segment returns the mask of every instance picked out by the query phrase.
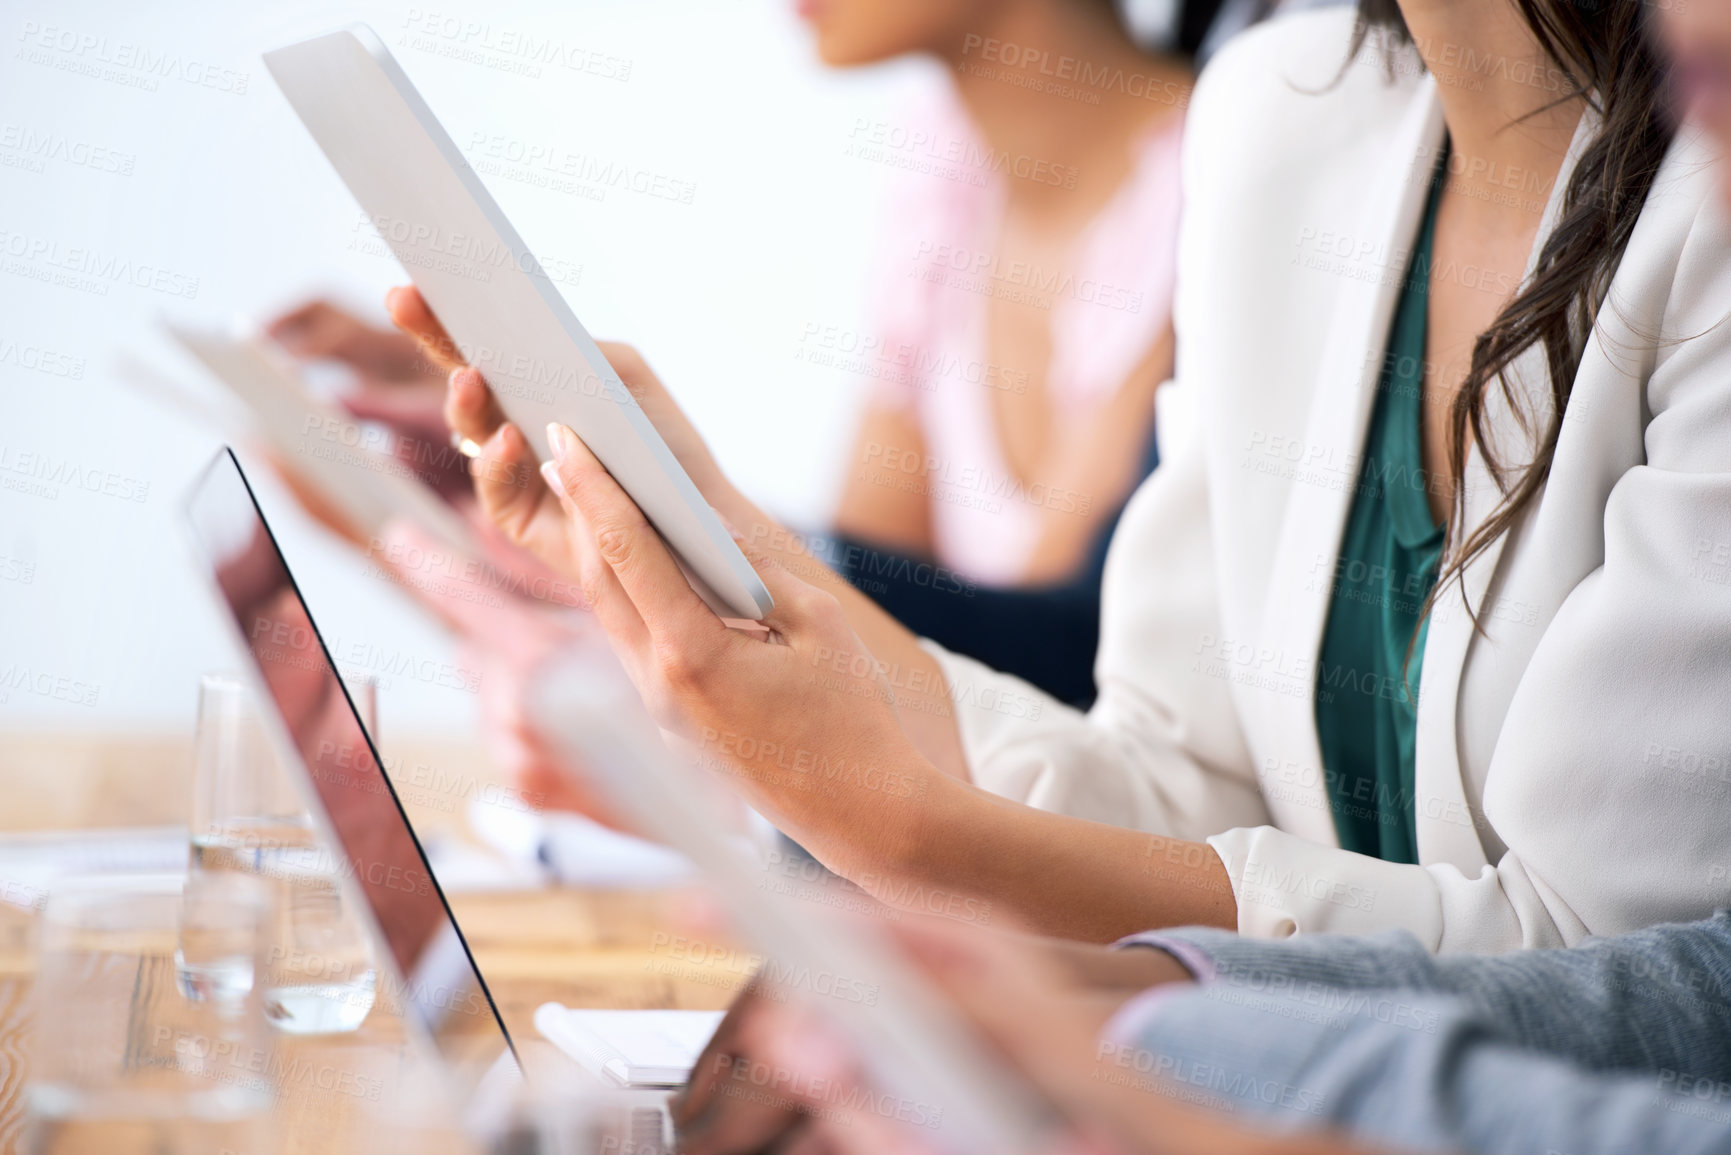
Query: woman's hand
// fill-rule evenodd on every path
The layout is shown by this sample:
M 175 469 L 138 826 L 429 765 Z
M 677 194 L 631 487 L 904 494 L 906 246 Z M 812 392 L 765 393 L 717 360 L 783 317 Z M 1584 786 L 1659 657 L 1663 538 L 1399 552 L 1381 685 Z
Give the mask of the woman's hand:
M 1239 1155 L 1270 1150 L 1207 1117 L 1177 1106 L 1152 1087 L 1133 1089 L 1101 1076 L 1114 1070 L 1100 1040 L 1105 1023 L 1133 995 L 1165 982 L 1189 982 L 1189 973 L 1161 951 L 1111 952 L 1017 934 L 992 933 L 916 918 L 891 923 L 890 933 L 960 1015 L 1085 1134 L 1065 1150 L 1221 1153 Z M 682 1148 L 693 1155 L 736 1155 L 770 1149 L 923 1152 L 916 1131 L 861 1127 L 870 1121 L 851 1115 L 845 1105 L 862 1099 L 856 1090 L 870 1081 L 842 1036 L 811 1007 L 758 979 L 744 991 L 695 1065 L 688 1085 L 669 1105 Z M 1112 981 L 1096 982 L 1077 966 L 1076 950 L 1125 956 Z M 822 1097 L 800 1096 L 804 1088 L 822 1088 Z M 783 1071 L 798 1073 L 799 1079 L 774 1077 Z
M 322 299 L 310 301 L 271 321 L 265 331 L 279 346 L 301 362 L 339 362 L 353 373 L 356 384 L 337 399 L 352 417 L 385 425 L 396 434 L 393 450 L 413 474 L 449 500 L 467 502 L 470 496 L 465 459 L 450 449 L 442 409 L 446 374 L 423 355 L 417 343 L 400 332 L 377 328 L 338 305 Z
M 266 333 L 283 349 L 298 359 L 310 361 L 337 361 L 349 367 L 356 374 L 365 390 L 398 391 L 420 387 L 422 392 L 441 393 L 444 374 L 422 357 L 416 343 L 402 334 L 375 327 L 338 304 L 324 299 L 313 299 L 267 322 Z
M 967 769 L 952 716 L 949 689 L 935 658 L 921 647 L 917 638 L 807 550 L 805 540 L 778 525 L 730 485 L 697 432 L 634 349 L 604 342 L 601 349 L 703 496 L 760 555 L 773 557 L 786 569 L 833 596 L 844 608 L 848 623 L 879 661 L 895 673 L 895 700 L 901 708 L 903 726 L 925 758 L 951 776 L 966 779 Z M 419 342 L 427 358 L 451 371 L 445 414 L 454 432 L 472 444 L 478 455 L 471 467 L 482 513 L 511 541 L 563 573 L 577 575 L 579 561 L 568 518 L 537 470 L 536 458 L 521 432 L 508 422 L 479 371 L 464 364 L 461 354 L 416 289 L 393 289 L 385 302 L 395 322 Z
M 447 412 L 461 434 L 485 441 L 476 469 L 476 488 L 489 518 L 508 536 L 563 573 L 575 575 L 629 675 L 661 724 L 693 743 L 700 764 L 728 779 L 736 792 L 828 866 L 887 904 L 916 907 L 936 894 L 1013 912 L 1041 931 L 1104 942 L 1157 925 L 1236 925 L 1236 901 L 1218 856 L 1203 847 L 1184 846 L 1184 864 L 1156 886 L 1126 878 L 1125 863 L 1146 861 L 1170 839 L 1013 804 L 970 785 L 944 669 L 917 639 L 729 487 L 687 422 L 634 355 L 614 347 L 612 354 L 640 388 L 645 408 L 737 537 L 778 605 L 761 628 L 732 630 L 695 595 L 673 557 L 632 501 L 568 428 L 548 431 L 558 459 L 537 470 L 529 445 L 503 416 L 479 372 L 454 370 Z M 418 293 L 399 289 L 390 300 L 393 316 L 429 343 L 429 354 L 455 357 Z
M 928 919 L 908 919 L 892 924 L 891 934 L 959 1014 L 1070 1121 L 1074 1130 L 1061 1148 L 1070 1155 L 1114 1152 L 1153 1155 L 1349 1155 L 1356 1149 L 1329 1136 L 1273 1137 L 1242 1130 L 1227 1118 L 1185 1104 L 1181 1095 L 1154 1074 L 1125 1079 L 1122 1046 L 1102 1041 L 1105 1026 L 1132 996 L 1162 982 L 1189 982 L 1188 972 L 1161 951 L 1119 951 L 1128 968 L 1148 968 L 1144 980 L 1096 983 L 1080 977 L 1073 946 L 1025 936 L 982 933 Z M 844 1037 L 811 1008 L 756 980 L 738 1000 L 694 1067 L 690 1083 L 669 1105 L 682 1146 L 690 1155 L 738 1155 L 765 1150 L 923 1154 L 931 1150 L 918 1132 L 848 1105 L 875 1100 L 857 1093 L 868 1079 Z M 1134 970 L 1104 969 L 1130 980 Z
M 461 640 L 461 668 L 476 671 L 475 685 L 485 742 L 492 761 L 510 778 L 525 803 L 535 810 L 552 809 L 573 811 L 610 826 L 625 829 L 602 798 L 582 785 L 582 779 L 565 771 L 562 755 L 547 747 L 525 713 L 531 686 L 561 649 L 584 637 L 585 618 L 558 600 L 500 596 L 483 571 L 465 564 L 419 567 L 417 559 L 450 557 L 443 547 L 411 524 L 398 522 L 388 526 L 376 549 L 376 557 L 393 571 L 421 605 L 441 621 Z
M 449 373 L 444 416 L 451 430 L 480 450 L 471 467 L 482 511 L 513 540 L 559 568 L 571 567 L 572 554 L 557 503 L 537 473 L 538 460 L 519 430 L 508 421 L 478 370 L 468 366 L 459 350 L 414 286 L 392 289 L 385 301 L 395 323 L 418 342 L 425 357 Z M 624 344 L 601 342 L 601 351 L 704 497 L 724 513 L 739 501 L 702 439 L 637 351 Z
M 1106 1026 L 1132 996 L 1159 983 L 1192 981 L 1187 971 L 1163 951 L 1141 949 L 1113 952 L 1029 939 L 1011 939 L 975 934 L 931 920 L 909 920 L 891 929 L 901 945 L 966 1018 L 1085 1132 L 1093 1149 L 1173 1155 L 1349 1155 L 1362 1150 L 1328 1136 L 1270 1136 L 1242 1129 L 1224 1116 L 1188 1105 L 1183 1088 L 1143 1069 L 1131 1057 L 1131 1046 L 1106 1036 Z M 1082 969 L 1118 976 L 1103 983 L 1077 980 L 1077 949 L 1118 954 L 1133 968 L 1149 967 L 1153 982 L 1124 984 L 1135 972 L 1087 966 Z
M 478 370 L 468 367 L 416 289 L 394 289 L 386 302 L 396 323 L 420 340 L 426 355 L 452 368 L 446 414 L 455 432 L 481 446 L 472 469 L 482 510 L 514 542 L 581 581 L 584 597 L 659 724 L 691 742 L 702 765 L 723 775 L 762 813 L 832 867 L 872 889 L 871 880 L 887 881 L 919 836 L 918 819 L 928 795 L 946 780 L 909 742 L 898 721 L 894 694 L 834 596 L 794 577 L 760 552 L 751 559 L 778 604 L 761 630 L 731 630 L 698 598 L 669 551 L 637 507 L 569 428 L 548 430 L 557 460 L 540 467 L 522 432 L 508 422 Z M 733 494 L 707 448 L 639 356 L 627 347 L 608 344 L 602 349 L 699 488 L 725 514 Z
M 920 755 L 902 731 L 888 684 L 833 596 L 798 579 L 764 556 L 747 554 L 776 602 L 759 629 L 731 629 L 704 604 L 644 515 L 571 430 L 555 425 L 547 432 L 556 457 L 542 471 L 558 501 L 586 599 L 658 723 L 693 744 L 700 765 L 723 776 L 763 814 L 833 868 L 872 891 L 875 882 L 895 877 L 907 852 L 922 836 L 919 820 L 932 794 L 951 782 Z

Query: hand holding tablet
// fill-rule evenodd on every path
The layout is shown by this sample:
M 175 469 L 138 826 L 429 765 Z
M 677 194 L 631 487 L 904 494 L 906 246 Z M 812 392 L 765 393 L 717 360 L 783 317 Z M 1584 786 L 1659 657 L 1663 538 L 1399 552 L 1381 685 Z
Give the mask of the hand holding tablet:
M 267 69 L 365 212 L 367 221 L 403 264 L 417 287 L 428 326 L 442 322 L 443 354 L 471 365 L 535 457 L 548 458 L 547 427 L 556 422 L 571 427 L 628 493 L 673 551 L 696 591 L 722 617 L 758 620 L 772 607 L 768 592 L 609 358 L 597 346 L 380 39 L 362 24 L 265 53 Z
M 425 356 L 452 374 L 444 413 L 454 433 L 476 449 L 471 474 L 483 514 L 529 552 L 554 564 L 567 563 L 574 568 L 578 554 L 565 513 L 537 470 L 542 460 L 552 460 L 550 451 L 540 456 L 531 442 L 530 431 L 514 424 L 481 372 L 465 362 L 415 286 L 393 289 L 385 302 L 394 322 L 421 343 Z M 599 347 L 619 370 L 622 384 L 663 437 L 679 465 L 702 493 L 715 493 L 729 484 L 695 428 L 636 350 L 623 344 L 602 343 Z M 535 429 L 536 441 L 545 438 L 546 427 Z M 681 554 L 674 549 L 675 558 L 691 573 Z M 722 616 L 744 617 L 730 610 Z M 738 551 L 729 535 L 728 546 Z

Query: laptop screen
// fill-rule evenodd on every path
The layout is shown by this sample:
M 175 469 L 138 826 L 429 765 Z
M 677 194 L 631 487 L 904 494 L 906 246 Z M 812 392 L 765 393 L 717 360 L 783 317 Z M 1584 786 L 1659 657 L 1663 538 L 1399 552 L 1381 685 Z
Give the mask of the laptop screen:
M 444 1058 L 465 1078 L 493 1069 L 510 1050 L 508 1035 L 368 734 L 364 729 L 236 458 L 225 448 L 195 486 L 187 505 L 194 536 L 271 701 L 299 755 L 300 767 L 334 838 L 337 864 L 363 898 L 394 965 L 403 1008 L 428 1029 Z

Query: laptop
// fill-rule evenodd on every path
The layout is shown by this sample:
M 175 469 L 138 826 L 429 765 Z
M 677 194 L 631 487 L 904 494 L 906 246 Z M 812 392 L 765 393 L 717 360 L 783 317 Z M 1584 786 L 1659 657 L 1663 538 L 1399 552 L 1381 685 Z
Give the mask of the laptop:
M 571 765 L 581 765 L 639 829 L 690 856 L 729 907 L 740 930 L 770 957 L 790 964 L 773 972 L 793 996 L 807 999 L 853 1039 L 878 1095 L 866 1095 L 866 1108 L 914 1119 L 934 1151 L 1027 1155 L 1050 1150 L 1057 1118 L 1044 1099 L 1005 1067 L 871 927 L 839 916 L 824 903 L 766 892 L 761 866 L 715 823 L 714 784 L 669 752 L 630 685 L 604 647 L 576 648 L 550 667 L 527 702 L 530 714 Z M 197 483 L 187 505 L 195 537 L 310 786 L 315 811 L 350 864 L 368 910 L 411 997 L 407 1002 L 453 1073 L 470 1133 L 489 1133 L 490 1100 L 522 1076 L 511 1037 L 333 664 L 236 457 L 225 448 Z M 621 1141 L 632 1155 L 652 1155 L 673 1149 L 665 1092 L 627 1091 L 609 1097 L 627 1107 L 600 1145 Z
M 514 1042 L 390 780 L 333 662 L 234 452 L 225 448 L 196 482 L 186 504 L 195 546 L 211 571 L 216 593 L 252 660 L 261 700 L 272 704 L 291 758 L 284 761 L 303 772 L 309 809 L 322 825 L 387 954 L 379 969 L 396 982 L 411 1029 L 424 1029 L 449 1073 L 462 1124 L 473 1134 L 492 1134 L 505 1118 L 523 1077 Z M 619 1124 L 643 1155 L 672 1149 L 664 1093 L 631 1092 L 628 1118 Z

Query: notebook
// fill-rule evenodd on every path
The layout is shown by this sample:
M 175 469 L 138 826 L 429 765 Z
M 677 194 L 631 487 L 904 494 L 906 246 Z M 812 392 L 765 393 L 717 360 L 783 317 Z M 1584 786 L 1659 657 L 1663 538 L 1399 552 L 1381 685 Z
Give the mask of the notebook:
M 541 1035 L 591 1072 L 622 1088 L 675 1087 L 683 1085 L 725 1015 L 719 1011 L 657 1010 L 598 1010 L 569 1008 L 557 1003 L 546 1003 L 537 1009 L 533 1023 Z

